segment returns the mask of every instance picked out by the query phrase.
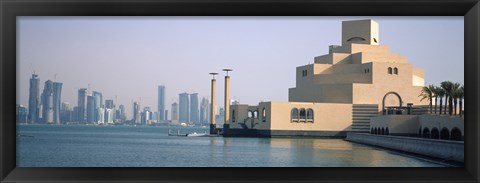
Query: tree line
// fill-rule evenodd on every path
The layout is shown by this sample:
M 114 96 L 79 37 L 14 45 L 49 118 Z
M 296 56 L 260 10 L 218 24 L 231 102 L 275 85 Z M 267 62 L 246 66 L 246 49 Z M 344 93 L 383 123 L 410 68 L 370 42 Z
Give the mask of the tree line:
M 430 113 L 432 113 L 432 101 L 435 100 L 435 109 L 434 113 L 437 114 L 437 100 L 440 99 L 440 103 L 439 114 L 447 114 L 447 105 L 448 107 L 448 115 L 457 115 L 457 104 L 459 104 L 459 113 L 458 115 L 462 116 L 462 101 L 464 97 L 464 85 L 459 83 L 448 81 L 444 81 L 438 86 L 431 85 L 423 87 L 420 96 L 422 101 L 425 99 L 429 100 Z M 445 106 L 442 112 L 443 100 L 445 97 Z M 448 106 L 447 104 L 448 101 Z

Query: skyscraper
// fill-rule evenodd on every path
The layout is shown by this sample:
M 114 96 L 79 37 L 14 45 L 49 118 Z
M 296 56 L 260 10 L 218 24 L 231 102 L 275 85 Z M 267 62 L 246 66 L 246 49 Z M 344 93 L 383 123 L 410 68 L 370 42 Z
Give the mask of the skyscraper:
M 135 102 L 134 101 L 133 108 L 133 120 L 135 124 L 139 124 L 141 122 L 140 119 L 141 121 L 140 116 L 140 107 L 139 103 Z
M 28 115 L 28 119 L 29 123 L 37 123 L 38 121 L 39 113 L 40 97 L 40 93 L 39 89 L 40 81 L 37 74 L 32 74 L 32 78 L 30 79 L 29 98 Z
M 53 109 L 53 83 L 51 80 L 47 80 L 45 83 L 44 89 L 42 95 L 42 112 L 43 122 L 46 123 L 53 123 L 54 112 Z
M 207 99 L 204 97 L 202 97 L 202 99 L 200 107 L 200 115 L 199 119 L 201 124 L 203 125 L 207 125 L 209 122 L 209 108 L 210 108 L 208 99 Z
M 97 91 L 93 91 L 92 94 L 92 95 L 94 98 L 94 102 L 95 118 L 95 122 L 99 122 L 99 116 L 98 112 L 100 108 L 104 108 L 103 99 L 102 93 Z M 102 121 L 103 123 L 103 120 Z
M 160 85 L 159 87 L 158 85 L 158 107 L 159 121 L 167 120 L 165 118 L 165 87 L 164 85 Z
M 178 105 L 175 101 L 173 104 L 172 102 L 171 109 L 171 119 L 172 123 L 174 121 L 178 121 Z
M 87 96 L 87 123 L 92 123 L 96 122 L 95 117 L 96 119 L 96 113 L 98 112 L 95 108 L 95 97 L 93 96 Z
M 182 122 L 190 122 L 189 115 L 189 95 L 188 93 L 183 93 L 179 94 L 179 121 Z
M 61 96 L 62 86 L 63 84 L 59 82 L 54 82 L 53 85 L 53 122 L 56 124 L 60 124 L 61 122 L 60 118 L 61 102 Z
M 78 105 L 78 112 L 77 117 L 78 122 L 82 123 L 86 122 L 87 112 L 86 114 L 87 108 L 87 90 L 86 88 L 82 88 L 78 90 L 78 102 L 77 107 Z
M 199 124 L 199 106 L 198 97 L 198 93 L 192 93 L 194 94 L 190 94 L 190 121 L 194 123 L 195 124 Z

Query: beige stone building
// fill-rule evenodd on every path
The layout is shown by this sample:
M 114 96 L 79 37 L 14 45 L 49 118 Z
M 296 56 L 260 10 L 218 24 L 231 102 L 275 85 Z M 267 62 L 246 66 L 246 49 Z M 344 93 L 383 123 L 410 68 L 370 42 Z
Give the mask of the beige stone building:
M 289 102 L 261 102 L 255 106 L 251 106 L 239 104 L 231 106 L 229 111 L 230 117 L 227 121 L 224 136 L 307 136 L 344 137 L 347 132 L 370 132 L 370 118 L 389 111 L 384 109 L 393 109 L 397 112 L 406 113 L 406 104 L 415 105 L 428 105 L 428 100 L 420 101 L 419 95 L 424 84 L 424 69 L 415 68 L 409 63 L 406 57 L 391 52 L 388 46 L 380 44 L 379 29 L 378 23 L 373 20 L 342 21 L 342 45 L 330 45 L 329 53 L 324 55 L 315 57 L 313 64 L 296 67 L 296 86 L 289 89 Z

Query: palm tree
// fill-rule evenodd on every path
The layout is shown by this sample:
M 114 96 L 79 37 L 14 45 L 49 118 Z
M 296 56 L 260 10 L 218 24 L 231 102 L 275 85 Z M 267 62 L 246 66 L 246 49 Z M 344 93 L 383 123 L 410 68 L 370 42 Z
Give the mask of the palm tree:
M 451 98 L 452 94 L 452 90 L 453 84 L 451 81 L 443 81 L 445 82 L 441 82 L 441 87 L 445 90 L 446 98 L 446 103 L 448 99 L 448 110 L 450 115 L 452 115 L 452 96 Z M 446 110 L 445 111 L 446 113 Z
M 440 87 L 436 87 L 436 93 L 437 91 L 436 96 L 437 98 L 437 95 L 440 99 L 440 110 L 439 112 L 441 115 L 442 111 L 443 100 L 442 100 L 445 95 L 445 91 L 444 89 Z
M 457 90 L 459 90 L 461 85 L 458 83 L 454 83 L 452 86 L 452 92 L 451 90 L 453 101 L 454 99 L 454 109 L 453 111 L 455 116 L 457 113 L 457 99 L 459 98 L 458 94 L 459 96 L 459 91 Z
M 430 91 L 431 89 L 433 96 L 434 94 L 435 99 L 435 103 L 434 112 L 436 115 L 437 111 L 437 104 L 438 94 L 439 90 L 438 92 L 438 87 L 431 85 L 429 85 Z
M 420 93 L 419 97 L 423 97 L 421 99 L 422 102 L 424 99 L 428 99 L 430 103 L 429 104 L 430 109 L 430 113 L 432 113 L 432 103 L 433 93 L 431 89 L 434 86 L 432 85 L 431 85 L 427 87 L 426 86 L 422 88 L 421 95 Z
M 461 118 L 462 115 L 462 103 L 463 103 L 462 101 L 464 97 L 464 85 L 463 85 L 459 88 L 458 93 L 458 95 L 457 95 L 459 99 L 459 114 Z

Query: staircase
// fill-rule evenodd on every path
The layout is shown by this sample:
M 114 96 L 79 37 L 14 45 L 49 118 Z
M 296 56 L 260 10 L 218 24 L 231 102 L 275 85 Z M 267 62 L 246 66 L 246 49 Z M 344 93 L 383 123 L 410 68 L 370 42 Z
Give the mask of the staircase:
M 378 105 L 376 104 L 353 104 L 352 113 L 352 131 L 355 132 L 370 132 L 370 117 L 374 117 L 379 115 Z

